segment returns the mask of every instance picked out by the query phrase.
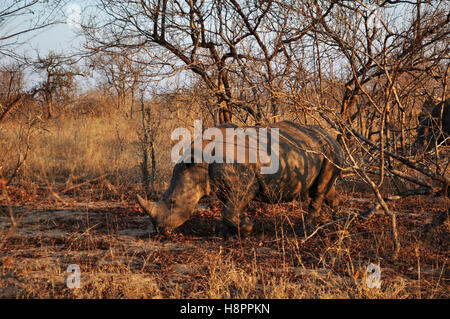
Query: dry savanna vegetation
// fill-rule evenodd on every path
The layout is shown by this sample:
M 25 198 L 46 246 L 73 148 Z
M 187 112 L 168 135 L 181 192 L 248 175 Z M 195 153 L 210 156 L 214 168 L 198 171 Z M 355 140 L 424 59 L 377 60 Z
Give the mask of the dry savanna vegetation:
M 95 1 L 81 10 L 80 26 L 76 29 L 83 41 L 79 51 L 20 56 L 20 35 L 43 30 L 59 22 L 58 14 L 68 1 L 16 1 L 1 3 L 0 78 L 0 298 L 418 298 L 449 298 L 450 170 L 449 166 L 450 106 L 448 100 L 450 15 L 446 1 L 321 1 L 231 0 L 191 1 L 174 0 L 122 1 Z M 335 184 L 341 202 L 335 209 L 323 204 L 316 227 L 310 235 L 301 232 L 310 199 L 300 198 L 288 203 L 250 203 L 244 212 L 255 224 L 250 236 L 221 238 L 223 204 L 213 195 L 202 199 L 189 220 L 170 234 L 155 234 L 150 220 L 135 201 L 136 194 L 157 201 L 169 185 L 173 170 L 171 132 L 179 126 L 193 130 L 194 120 L 202 120 L 204 128 L 226 123 L 264 126 L 282 120 L 323 127 L 336 136 L 345 153 L 345 167 Z M 11 32 L 9 26 L 18 15 L 27 18 L 31 7 L 37 12 L 23 30 Z M 67 270 L 77 264 L 80 276 L 79 287 L 73 287 L 73 273 Z M 379 286 L 371 281 L 379 275 Z

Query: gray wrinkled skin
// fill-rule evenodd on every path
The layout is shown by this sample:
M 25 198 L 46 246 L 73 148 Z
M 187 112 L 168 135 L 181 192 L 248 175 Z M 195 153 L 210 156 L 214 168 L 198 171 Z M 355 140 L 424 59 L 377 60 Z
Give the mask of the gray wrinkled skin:
M 241 213 L 251 200 L 273 203 L 286 202 L 309 195 L 311 199 L 308 211 L 308 224 L 312 226 L 324 199 L 331 206 L 335 206 L 338 201 L 335 195 L 334 183 L 340 172 L 343 162 L 343 152 L 337 141 L 329 134 L 318 127 L 303 126 L 287 121 L 272 124 L 272 128 L 279 128 L 279 170 L 273 174 L 261 174 L 261 163 L 252 164 L 244 163 L 201 163 L 195 164 L 179 163 L 175 165 L 170 185 L 160 201 L 154 203 L 143 200 L 138 194 L 138 200 L 142 208 L 150 215 L 155 226 L 161 229 L 169 230 L 179 226 L 189 219 L 199 200 L 214 190 L 219 198 L 224 204 L 222 215 L 225 224 L 245 235 L 252 231 L 252 222 Z M 225 136 L 225 127 L 235 127 L 229 124 L 219 127 Z M 208 140 L 202 146 L 208 145 Z
M 438 143 L 442 142 L 444 139 L 450 136 L 450 99 L 445 100 L 447 101 L 432 105 L 424 104 L 422 113 L 418 116 L 419 122 L 418 136 L 417 138 L 415 147 L 415 151 L 428 151 L 433 147 L 435 140 Z M 441 124 L 441 117 L 442 119 L 442 131 L 438 128 Z

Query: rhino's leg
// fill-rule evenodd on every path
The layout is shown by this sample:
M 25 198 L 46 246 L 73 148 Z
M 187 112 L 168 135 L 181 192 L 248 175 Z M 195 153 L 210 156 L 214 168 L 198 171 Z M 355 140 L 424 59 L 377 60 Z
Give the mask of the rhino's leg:
M 248 217 L 243 214 L 243 211 L 253 197 L 254 196 L 245 196 L 247 197 L 237 201 L 231 198 L 224 201 L 224 208 L 222 213 L 223 221 L 227 229 L 223 235 L 226 237 L 232 234 L 235 234 L 236 232 L 242 236 L 245 236 L 252 232 L 253 224 Z
M 239 233 L 244 236 L 252 231 L 253 224 L 242 212 L 248 204 L 256 195 L 259 190 L 259 185 L 255 173 L 254 168 L 248 165 L 232 164 L 213 164 L 210 170 L 210 174 L 213 178 L 213 182 L 217 189 L 216 194 L 224 205 L 222 213 L 223 221 L 227 230 L 222 234 L 226 237 L 231 234 Z
M 306 231 L 310 232 L 315 225 L 316 224 L 316 220 L 319 214 L 322 204 L 325 198 L 328 203 L 330 199 L 335 197 L 334 182 L 337 176 L 338 172 L 336 167 L 332 163 L 325 159 L 323 162 L 323 165 L 320 172 L 315 181 L 309 190 L 309 194 L 311 199 L 308 209 L 308 213 L 306 217 L 305 224 Z M 334 199 L 330 203 L 335 204 Z
M 339 205 L 340 200 L 338 195 L 336 191 L 334 183 L 333 184 L 328 192 L 325 197 L 325 201 L 327 205 L 334 209 L 335 208 Z
M 338 206 L 340 202 L 340 200 L 339 196 L 336 191 L 334 183 L 333 184 L 332 186 L 325 197 L 325 201 L 327 205 L 331 207 L 333 209 L 332 214 L 332 218 L 335 219 L 336 217 L 335 210 Z

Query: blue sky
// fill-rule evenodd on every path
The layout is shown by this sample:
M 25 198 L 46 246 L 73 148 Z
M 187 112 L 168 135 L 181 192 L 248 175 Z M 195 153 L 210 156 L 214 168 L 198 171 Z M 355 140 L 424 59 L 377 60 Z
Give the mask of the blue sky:
M 50 51 L 65 53 L 67 53 L 78 48 L 82 45 L 82 38 L 76 35 L 76 27 L 71 25 L 71 21 L 83 16 L 81 1 L 77 1 L 73 0 L 68 2 L 68 4 L 61 8 L 57 18 L 61 23 L 36 32 L 28 33 L 20 38 L 20 42 L 24 43 L 18 48 L 18 52 L 25 52 L 34 57 L 38 51 L 41 56 L 45 56 Z M 17 25 L 21 24 L 20 20 Z
M 22 47 L 22 50 L 29 52 L 33 56 L 36 49 L 42 55 L 46 55 L 49 51 L 62 52 L 66 53 L 72 49 L 79 48 L 82 43 L 81 39 L 77 37 L 74 31 L 66 24 L 60 24 L 51 27 L 32 36 L 29 39 Z

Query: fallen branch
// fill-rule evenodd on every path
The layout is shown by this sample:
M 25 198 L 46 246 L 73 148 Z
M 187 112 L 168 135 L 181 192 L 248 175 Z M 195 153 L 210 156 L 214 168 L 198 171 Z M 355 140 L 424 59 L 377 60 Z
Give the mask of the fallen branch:
M 450 180 L 444 176 L 436 174 L 432 172 L 427 169 L 422 165 L 417 163 L 414 163 L 403 157 L 385 150 L 383 150 L 385 154 L 399 161 L 409 167 L 431 178 L 432 179 L 440 182 L 447 187 L 450 185 Z M 377 148 L 375 149 L 381 150 L 381 147 L 366 138 L 358 132 L 352 128 L 345 126 L 347 130 L 349 130 L 359 139 L 363 141 L 372 147 Z
M 341 221 L 346 221 L 352 217 L 363 218 L 361 219 L 366 220 L 370 217 L 378 212 L 382 207 L 380 203 L 377 203 L 369 209 L 355 213 L 350 214 L 319 226 L 309 235 L 301 241 L 304 243 L 311 238 L 320 230 L 326 227 L 337 223 Z M 403 192 L 397 195 L 390 196 L 382 199 L 386 202 L 396 200 L 410 196 L 417 195 L 428 195 L 439 192 L 443 189 L 437 188 L 427 189 L 420 189 L 408 190 Z M 442 214 L 434 219 L 430 224 L 423 227 L 422 229 L 425 229 L 425 227 L 435 227 L 442 224 L 448 216 L 449 212 L 447 211 Z M 351 198 L 348 200 L 365 203 L 371 202 L 371 200 L 365 199 Z M 420 230 L 421 232 L 430 230 L 428 228 L 425 230 Z M 398 213 L 392 211 L 391 213 L 395 215 Z
M 102 179 L 109 175 L 110 174 L 104 174 L 102 175 L 97 177 L 93 179 L 71 186 L 60 191 L 60 193 L 65 193 L 70 191 L 88 184 Z
M 341 127 L 337 127 L 335 121 L 331 121 L 322 111 L 320 114 L 322 118 L 326 120 L 333 128 L 340 132 L 342 137 L 345 129 L 355 136 L 355 137 L 364 142 L 373 148 L 381 151 L 382 150 L 384 154 L 395 159 L 409 167 L 429 177 L 434 180 L 438 181 L 443 184 L 444 188 L 448 188 L 450 185 L 450 180 L 444 176 L 436 174 L 430 171 L 425 167 L 421 164 L 415 163 L 403 157 L 383 149 L 381 149 L 381 146 L 376 144 L 365 137 L 354 129 L 350 127 L 341 121 L 338 123 Z M 340 119 L 339 113 L 335 115 Z M 340 141 L 343 142 L 343 138 L 339 138 Z
M 395 175 L 408 181 L 416 184 L 422 186 L 432 189 L 433 187 L 429 184 L 413 176 L 407 174 L 403 172 L 399 171 L 395 169 L 389 169 L 390 172 Z
M 379 203 L 367 210 L 362 211 L 358 213 L 353 213 L 343 217 L 337 219 L 319 226 L 310 234 L 307 237 L 302 240 L 302 243 L 304 243 L 311 238 L 320 230 L 326 227 L 337 223 L 341 221 L 346 221 L 352 218 L 361 218 L 365 220 L 367 219 L 378 210 L 379 210 L 381 206 Z

